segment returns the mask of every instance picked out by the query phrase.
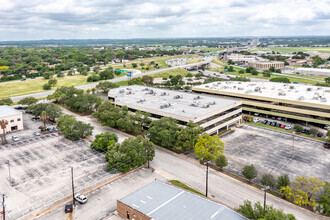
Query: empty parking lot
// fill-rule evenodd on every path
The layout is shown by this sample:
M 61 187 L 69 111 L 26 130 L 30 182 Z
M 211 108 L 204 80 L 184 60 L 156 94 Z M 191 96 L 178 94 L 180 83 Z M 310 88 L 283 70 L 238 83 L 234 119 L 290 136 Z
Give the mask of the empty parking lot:
M 252 164 L 255 165 L 259 172 L 259 178 L 262 173 L 270 173 L 276 176 L 283 174 L 289 174 L 290 178 L 292 179 L 298 176 L 304 176 L 309 177 L 316 176 L 322 180 L 329 181 L 330 179 L 329 172 L 330 174 L 330 150 L 322 147 L 322 143 L 297 136 L 293 137 L 293 135 L 261 128 L 247 125 L 241 128 L 235 128 L 235 131 L 220 138 L 225 142 L 225 155 L 228 157 L 229 163 L 228 169 L 234 172 L 239 173 L 244 166 L 248 164 Z

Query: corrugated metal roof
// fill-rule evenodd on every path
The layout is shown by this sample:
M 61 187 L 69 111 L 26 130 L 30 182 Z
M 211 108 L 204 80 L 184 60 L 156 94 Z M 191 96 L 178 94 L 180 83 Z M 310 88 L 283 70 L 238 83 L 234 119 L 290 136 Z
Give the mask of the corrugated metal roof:
M 0 118 L 4 118 L 4 117 L 16 115 L 21 114 L 23 113 L 19 111 L 14 109 L 14 108 L 11 107 L 6 105 L 2 105 L 1 107 L 0 105 Z
M 135 209 L 156 220 L 180 219 L 198 220 L 202 219 L 223 220 L 227 219 L 236 220 L 245 220 L 247 219 L 234 211 L 220 204 L 186 191 L 169 185 L 158 181 L 156 181 L 120 200 L 123 203 Z

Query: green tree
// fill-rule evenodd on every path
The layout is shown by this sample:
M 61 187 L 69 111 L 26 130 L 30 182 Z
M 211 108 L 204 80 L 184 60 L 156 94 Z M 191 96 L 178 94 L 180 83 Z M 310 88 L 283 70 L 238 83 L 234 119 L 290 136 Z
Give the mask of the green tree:
M 154 81 L 153 77 L 149 76 L 143 76 L 141 80 L 142 80 L 142 82 L 146 85 L 153 85 L 153 79 Z
M 45 111 L 47 115 L 50 119 L 55 120 L 60 117 L 63 113 L 62 114 L 62 110 L 59 106 L 52 103 L 50 103 L 45 109 Z
M 0 99 L 0 105 L 8 105 L 9 106 L 13 104 L 13 101 L 9 98 L 3 98 L 5 99 Z
M 46 122 L 47 122 L 49 118 L 46 112 L 47 111 L 43 111 L 40 116 L 40 120 L 42 121 L 44 125 L 44 129 L 46 129 Z
M 262 220 L 260 219 L 267 220 L 294 220 L 296 219 L 294 215 L 290 214 L 286 214 L 280 209 L 276 209 L 271 205 L 266 205 L 265 208 L 258 202 L 253 205 L 250 201 L 246 200 L 243 205 L 240 205 L 236 210 L 241 213 L 242 213 L 242 215 L 249 219 L 258 220 Z
M 240 70 L 239 71 L 240 74 L 244 74 L 246 72 L 242 69 Z
M 272 73 L 270 70 L 264 70 L 263 72 L 263 76 L 266 77 L 270 77 Z
M 44 84 L 43 87 L 44 90 L 51 90 L 51 85 L 47 83 L 48 84 Z
M 269 69 L 269 71 L 274 72 L 275 72 L 275 67 L 273 66 L 272 65 Z
M 253 166 L 255 165 L 250 164 L 252 165 L 247 165 L 243 168 L 241 172 L 243 176 L 247 179 L 248 179 L 248 180 L 250 183 L 252 179 L 256 178 L 258 173 L 255 167 Z
M 330 77 L 326 77 L 328 78 L 325 78 L 325 82 L 328 84 L 330 84 Z
M 100 82 L 96 87 L 97 89 L 102 91 L 104 93 L 108 93 L 110 89 L 114 88 L 118 88 L 119 86 L 117 84 L 107 81 L 103 82 Z
M 180 129 L 177 124 L 176 120 L 167 117 L 163 117 L 159 120 L 156 120 L 151 122 L 148 132 L 150 135 L 150 140 L 154 143 L 163 147 L 170 148 L 168 149 L 173 149 L 176 139 L 176 132 Z
M 118 142 L 118 137 L 115 133 L 105 132 L 106 133 L 102 133 L 95 136 L 95 140 L 92 143 L 90 147 L 93 149 L 100 151 L 105 152 L 107 151 L 108 147 L 109 146 Z
M 51 87 L 56 86 L 57 82 L 57 79 L 50 79 L 49 78 L 48 83 Z
M 229 66 L 228 71 L 230 72 L 234 72 L 234 68 L 231 66 Z
M 261 179 L 260 181 L 262 185 L 266 186 L 270 186 L 272 188 L 275 186 L 276 182 L 275 178 L 274 177 L 274 176 L 269 173 L 265 174 L 263 174 Z
M 49 79 L 53 76 L 53 72 L 47 72 L 43 73 L 43 75 L 44 79 Z
M 154 159 L 155 153 L 155 149 L 152 143 L 149 142 L 145 139 L 140 136 L 125 139 L 121 144 L 117 143 L 108 146 L 108 150 L 105 156 L 107 162 L 107 169 L 111 172 L 115 172 L 119 171 L 122 172 L 126 172 L 133 168 L 140 166 L 146 163 L 148 159 L 148 147 L 149 149 L 149 157 L 150 161 Z
M 310 129 L 311 135 L 316 136 L 319 132 L 317 129 L 313 128 Z
M 228 161 L 226 157 L 224 156 L 226 155 L 221 155 L 217 157 L 215 161 L 216 166 L 220 168 L 220 170 L 224 170 L 222 169 L 228 165 Z
M 97 73 L 95 74 L 99 73 L 100 69 L 101 71 L 101 67 L 100 66 L 97 66 L 93 67 L 93 72 Z
M 258 71 L 256 69 L 252 69 L 254 70 L 251 70 L 251 74 L 254 75 L 258 75 Z
M 113 71 L 105 70 L 101 72 L 100 73 L 99 75 L 101 80 L 106 80 L 115 78 L 114 77 L 114 76 L 112 72 Z
M 276 186 L 277 189 L 279 190 L 283 187 L 289 186 L 290 184 L 290 180 L 288 174 L 285 174 L 278 176 Z
M 80 121 L 77 121 L 74 116 L 70 115 L 63 115 L 59 117 L 58 122 L 57 124 L 61 131 L 61 132 L 65 137 L 70 139 L 74 141 L 78 140 L 87 136 L 92 135 L 93 127 L 89 124 L 84 123 Z
M 32 97 L 25 97 L 25 98 L 20 100 L 18 103 L 22 105 L 26 105 L 31 106 L 31 105 L 37 103 L 38 101 L 36 98 Z
M 330 215 L 330 183 L 328 182 L 326 182 L 323 188 L 323 194 L 321 195 L 319 200 L 317 204 L 317 208 L 320 213 L 325 215 L 328 216 Z
M 280 191 L 287 199 L 291 200 L 296 204 L 300 206 L 315 206 L 316 195 L 325 184 L 324 182 L 319 181 L 317 177 L 312 177 L 308 178 L 304 177 L 297 177 L 291 184 L 291 186 L 281 187 Z
M 174 151 L 180 153 L 189 151 L 193 149 L 196 143 L 198 136 L 203 133 L 204 129 L 204 128 L 196 124 L 191 121 L 189 121 L 186 126 L 187 127 L 182 128 L 176 132 L 176 139 L 174 147 Z
M 303 131 L 303 127 L 301 125 L 297 124 L 294 125 L 294 131 L 295 129 L 298 133 L 299 132 Z
M 215 160 L 218 156 L 223 155 L 224 149 L 224 144 L 216 135 L 212 136 L 210 136 L 206 133 L 204 133 L 200 136 L 199 136 L 195 145 L 194 150 L 198 159 L 202 162 L 211 161 Z
M 290 83 L 290 79 L 286 77 L 274 77 L 272 78 L 268 81 L 273 82 L 288 83 Z
M 132 67 L 135 68 L 137 68 L 138 64 L 137 66 L 137 63 L 132 63 Z

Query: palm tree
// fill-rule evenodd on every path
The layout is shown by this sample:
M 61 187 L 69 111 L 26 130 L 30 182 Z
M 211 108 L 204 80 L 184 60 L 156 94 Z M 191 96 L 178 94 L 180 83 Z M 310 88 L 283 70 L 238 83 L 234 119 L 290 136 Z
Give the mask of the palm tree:
M 4 120 L 1 120 L 0 123 L 1 129 L 3 129 L 3 133 L 2 142 L 3 145 L 7 143 L 6 138 L 6 130 L 5 132 L 6 128 L 7 124 L 8 126 L 8 121 Z
M 44 129 L 46 129 L 46 123 L 49 118 L 47 115 L 47 114 L 44 110 L 41 114 L 40 119 L 44 124 Z

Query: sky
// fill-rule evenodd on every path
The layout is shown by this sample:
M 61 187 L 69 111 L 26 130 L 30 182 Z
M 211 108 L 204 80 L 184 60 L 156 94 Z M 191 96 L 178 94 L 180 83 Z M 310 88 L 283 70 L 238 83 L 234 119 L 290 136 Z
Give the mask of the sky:
M 188 0 L 182 1 L 176 0 L 54 0 L 0 0 L 0 41 L 13 40 L 67 39 L 112 39 L 145 38 L 200 37 L 260 36 L 283 36 L 330 35 L 330 0 Z

